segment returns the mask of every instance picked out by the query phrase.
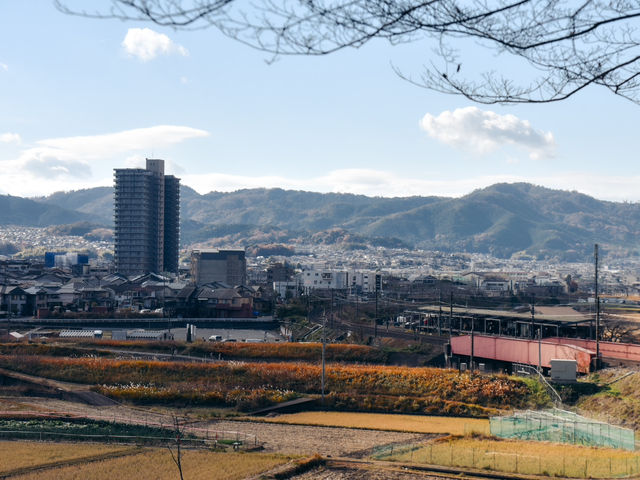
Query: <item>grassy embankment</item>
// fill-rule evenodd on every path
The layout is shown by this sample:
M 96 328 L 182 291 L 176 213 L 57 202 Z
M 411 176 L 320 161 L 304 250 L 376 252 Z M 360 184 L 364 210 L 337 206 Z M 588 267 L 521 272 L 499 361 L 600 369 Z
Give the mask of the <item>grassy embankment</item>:
M 321 368 L 317 363 L 294 362 L 249 362 L 197 363 L 121 360 L 106 358 L 54 358 L 46 355 L 51 352 L 45 349 L 27 355 L 0 355 L 0 366 L 29 374 L 66 381 L 95 385 L 96 390 L 113 398 L 144 404 L 220 406 L 235 407 L 245 412 L 301 396 L 318 396 L 321 388 Z M 332 363 L 327 366 L 325 409 L 397 413 L 416 413 L 453 416 L 486 417 L 497 412 L 501 409 L 535 407 L 548 402 L 548 398 L 536 382 L 498 375 L 486 376 L 433 368 L 414 368 L 373 365 L 353 365 Z M 262 344 L 260 348 L 271 357 L 282 353 L 282 344 Z M 301 352 L 310 345 L 291 347 Z M 6 354 L 11 348 L 3 347 Z M 343 351 L 352 351 L 351 346 Z
M 591 374 L 587 379 L 589 383 L 578 384 L 579 392 L 573 398 L 576 407 L 582 411 L 600 420 L 623 425 L 635 429 L 640 429 L 640 372 L 622 368 L 600 370 L 596 373 Z

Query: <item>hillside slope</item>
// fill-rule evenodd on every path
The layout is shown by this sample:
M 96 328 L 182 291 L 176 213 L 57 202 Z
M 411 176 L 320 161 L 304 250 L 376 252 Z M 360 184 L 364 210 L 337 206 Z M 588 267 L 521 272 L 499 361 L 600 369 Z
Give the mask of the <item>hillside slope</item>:
M 640 229 L 640 206 L 636 204 L 601 201 L 580 193 L 555 190 L 523 183 L 512 184 L 498 184 L 478 190 L 460 198 L 427 197 L 385 198 L 349 194 L 290 191 L 279 189 L 246 189 L 229 193 L 213 192 L 203 195 L 186 186 L 182 187 L 181 209 L 183 237 L 185 243 L 215 238 L 237 241 L 248 237 L 283 242 L 307 239 L 319 232 L 324 232 L 323 238 L 341 237 L 343 241 L 346 233 L 357 234 L 359 242 L 389 238 L 399 244 L 439 250 L 489 253 L 503 258 L 520 252 L 542 257 L 556 257 L 566 260 L 581 260 L 590 257 L 595 242 L 602 244 L 604 250 L 622 255 L 637 254 Z M 90 214 L 108 225 L 112 222 L 113 195 L 110 186 L 55 194 L 37 200 L 48 205 L 54 205 Z

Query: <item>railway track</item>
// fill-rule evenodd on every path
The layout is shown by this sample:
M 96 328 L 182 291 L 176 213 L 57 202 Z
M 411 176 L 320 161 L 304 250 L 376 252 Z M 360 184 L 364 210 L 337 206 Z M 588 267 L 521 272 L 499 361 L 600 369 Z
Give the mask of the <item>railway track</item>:
M 343 320 L 336 320 L 334 322 L 334 328 L 338 327 L 341 329 L 365 333 L 368 335 L 375 335 L 383 337 L 393 338 L 416 341 L 437 345 L 445 345 L 448 341 L 448 336 L 429 335 L 395 327 L 389 327 L 389 329 L 385 326 L 381 325 L 376 328 L 370 325 Z

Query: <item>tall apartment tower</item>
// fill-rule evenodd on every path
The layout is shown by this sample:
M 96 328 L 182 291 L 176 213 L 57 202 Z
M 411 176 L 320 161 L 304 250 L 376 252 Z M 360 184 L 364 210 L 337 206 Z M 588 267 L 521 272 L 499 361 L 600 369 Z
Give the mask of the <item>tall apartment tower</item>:
M 116 270 L 120 273 L 128 275 L 167 271 L 178 273 L 180 180 L 174 176 L 164 175 L 164 160 L 154 159 L 146 159 L 146 169 L 114 169 L 115 193 L 115 256 Z

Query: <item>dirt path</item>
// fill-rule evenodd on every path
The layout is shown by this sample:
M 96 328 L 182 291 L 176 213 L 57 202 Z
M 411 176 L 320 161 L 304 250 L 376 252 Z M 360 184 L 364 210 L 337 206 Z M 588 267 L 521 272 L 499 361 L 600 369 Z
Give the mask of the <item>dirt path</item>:
M 310 454 L 317 453 L 324 456 L 342 456 L 361 457 L 367 455 L 373 448 L 384 445 L 417 441 L 430 438 L 429 435 L 346 428 L 291 425 L 255 422 L 219 421 L 214 424 L 216 429 L 239 431 L 255 435 L 264 446 L 265 451 L 283 453 Z
M 402 472 L 399 468 L 395 470 L 376 470 L 369 468 L 348 468 L 326 467 L 322 467 L 308 472 L 304 474 L 293 477 L 296 480 L 445 480 L 447 477 L 438 476 L 438 477 L 426 474 Z

